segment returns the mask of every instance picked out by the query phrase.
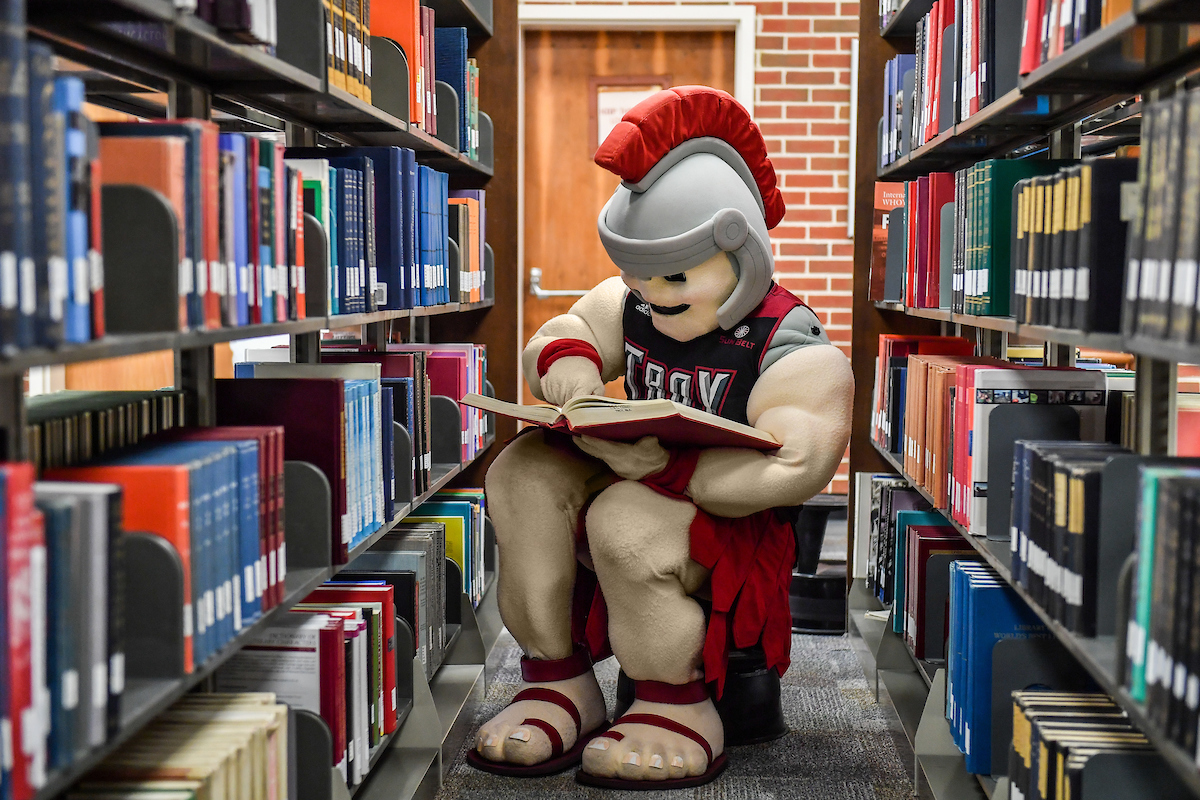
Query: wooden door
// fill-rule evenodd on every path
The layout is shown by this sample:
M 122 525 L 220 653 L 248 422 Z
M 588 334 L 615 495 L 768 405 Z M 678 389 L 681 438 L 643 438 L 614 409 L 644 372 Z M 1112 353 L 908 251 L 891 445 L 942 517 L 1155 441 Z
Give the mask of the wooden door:
M 536 298 L 530 290 L 531 269 L 540 269 L 541 288 L 586 290 L 619 272 L 606 254 L 597 236 L 597 215 L 620 181 L 616 176 L 596 166 L 592 159 L 598 137 L 597 100 L 607 91 L 636 91 L 664 81 L 668 85 L 702 84 L 732 92 L 734 87 L 734 40 L 732 31 L 631 32 L 579 31 L 529 31 L 525 38 L 524 247 L 525 288 L 522 345 L 547 320 L 570 309 L 575 297 Z M 624 396 L 619 380 L 609 387 L 609 395 Z M 525 385 L 524 402 L 535 402 Z

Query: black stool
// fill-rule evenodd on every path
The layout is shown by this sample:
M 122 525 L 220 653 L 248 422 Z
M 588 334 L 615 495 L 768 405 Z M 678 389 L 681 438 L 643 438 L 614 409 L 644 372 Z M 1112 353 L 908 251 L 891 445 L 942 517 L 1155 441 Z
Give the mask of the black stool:
M 796 563 L 791 579 L 790 600 L 793 633 L 839 635 L 845 632 L 846 608 L 846 568 L 844 564 L 820 566 L 820 557 L 829 517 L 834 513 L 847 508 L 847 497 L 843 495 L 819 494 L 794 511 L 793 523 L 796 537 Z
M 723 696 L 715 704 L 723 724 L 726 746 L 747 745 L 770 741 L 783 736 L 789 731 L 783 714 L 779 676 L 772 670 L 767 669 L 762 647 L 731 651 Z M 618 718 L 627 711 L 634 699 L 634 682 L 621 670 L 618 679 L 616 697 L 616 713 Z

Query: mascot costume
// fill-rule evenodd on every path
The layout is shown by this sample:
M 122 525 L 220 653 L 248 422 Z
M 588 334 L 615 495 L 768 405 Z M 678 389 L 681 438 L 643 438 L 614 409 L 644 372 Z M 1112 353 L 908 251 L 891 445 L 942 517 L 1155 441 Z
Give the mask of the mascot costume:
M 532 429 L 510 442 L 486 474 L 486 492 L 500 550 L 499 605 L 504 623 L 523 649 L 523 687 L 508 707 L 481 727 L 468 761 L 480 769 L 506 775 L 546 775 L 580 764 L 579 782 L 614 788 L 692 787 L 714 779 L 725 766 L 723 727 L 712 698 L 721 694 L 730 649 L 763 645 L 768 667 L 784 673 L 791 649 L 788 592 L 794 549 L 792 529 L 774 510 L 802 504 L 830 482 L 848 444 L 853 382 L 849 361 L 828 340 L 813 310 L 772 281 L 773 261 L 768 231 L 784 217 L 784 205 L 761 133 L 744 108 L 725 92 L 695 85 L 659 91 L 627 113 L 595 154 L 595 161 L 623 179 L 597 220 L 601 241 L 622 275 L 606 280 L 537 332 L 523 351 L 523 368 L 534 395 L 556 405 L 582 395 L 603 395 L 605 383 L 623 376 L 629 399 L 666 398 L 756 427 L 783 443 L 775 452 L 733 448 L 663 448 L 654 436 L 625 444 Z M 591 665 L 612 653 L 635 685 L 635 701 L 628 713 L 611 724 Z

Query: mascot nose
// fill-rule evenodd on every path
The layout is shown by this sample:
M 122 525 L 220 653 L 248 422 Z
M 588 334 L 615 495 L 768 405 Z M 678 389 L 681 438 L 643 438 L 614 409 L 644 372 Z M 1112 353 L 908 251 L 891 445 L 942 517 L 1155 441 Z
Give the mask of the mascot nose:
M 715 243 L 722 251 L 729 252 L 736 250 L 744 244 L 748 234 L 748 226 L 746 218 L 741 211 L 733 208 L 726 208 L 718 212 L 713 218 L 713 235 Z

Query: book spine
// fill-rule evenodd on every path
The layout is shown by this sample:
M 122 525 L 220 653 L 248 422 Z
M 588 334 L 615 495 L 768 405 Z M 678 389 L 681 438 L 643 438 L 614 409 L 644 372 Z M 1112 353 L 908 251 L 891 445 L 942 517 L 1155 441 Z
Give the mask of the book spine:
M 36 295 L 30 250 L 29 103 L 29 74 L 23 67 L 27 60 L 24 0 L 6 0 L 0 7 L 3 24 L 0 28 L 0 66 L 5 79 L 0 85 L 0 128 L 3 132 L 0 148 L 0 183 L 12 189 L 0 195 L 0 347 L 9 352 L 33 345 L 33 323 Z
M 33 222 L 32 250 L 36 289 L 35 338 L 41 346 L 54 346 L 64 341 L 64 322 L 68 285 L 65 232 L 65 172 L 63 143 L 65 119 L 54 107 L 54 56 L 50 46 L 34 42 L 28 46 L 31 191 Z

